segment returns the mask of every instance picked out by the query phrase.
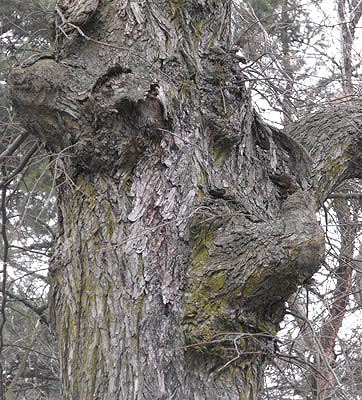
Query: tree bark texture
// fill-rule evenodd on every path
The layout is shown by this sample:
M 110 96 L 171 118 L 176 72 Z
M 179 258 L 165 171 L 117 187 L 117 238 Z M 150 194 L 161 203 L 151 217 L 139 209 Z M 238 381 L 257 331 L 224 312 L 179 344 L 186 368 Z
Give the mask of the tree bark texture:
M 70 2 L 58 0 L 55 22 L 55 57 L 32 61 L 13 70 L 8 79 L 9 94 L 24 126 L 42 140 L 52 158 L 59 203 L 59 231 L 51 267 L 51 320 L 59 341 L 64 399 L 82 400 L 145 399 L 256 399 L 265 360 L 273 351 L 273 337 L 283 316 L 285 299 L 316 271 L 323 253 L 324 238 L 315 216 L 318 203 L 350 172 L 359 155 L 360 130 L 341 131 L 334 125 L 325 133 L 325 113 L 293 127 L 287 134 L 264 124 L 252 109 L 232 42 L 231 0 L 151 1 L 86 1 Z M 346 116 L 359 125 L 360 113 Z

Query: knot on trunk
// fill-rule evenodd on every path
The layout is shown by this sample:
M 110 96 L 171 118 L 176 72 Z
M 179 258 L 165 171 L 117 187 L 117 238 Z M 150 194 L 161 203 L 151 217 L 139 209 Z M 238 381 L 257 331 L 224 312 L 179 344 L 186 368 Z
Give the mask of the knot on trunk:
M 190 343 L 211 342 L 213 351 L 220 355 L 220 345 L 215 339 L 221 335 L 248 331 L 248 326 L 254 326 L 262 332 L 276 333 L 278 324 L 283 316 L 285 300 L 296 290 L 298 285 L 308 280 L 318 268 L 324 252 L 324 234 L 316 219 L 315 213 L 316 209 L 313 195 L 304 191 L 299 191 L 287 197 L 278 219 L 261 223 L 251 223 L 241 218 L 232 218 L 219 226 L 200 224 L 198 230 L 194 229 L 194 245 L 188 272 L 189 276 L 184 317 L 184 329 L 186 340 Z
M 72 82 L 71 72 L 65 65 L 61 64 L 50 58 L 43 58 L 31 64 L 18 67 L 12 70 L 8 77 L 7 88 L 14 107 L 24 127 L 44 142 L 48 148 L 55 152 L 61 151 L 66 147 L 74 144 L 77 140 L 81 130 L 85 123 L 82 116 L 82 108 L 76 95 L 77 87 L 76 81 Z
M 91 171 L 108 170 L 123 166 L 132 169 L 140 154 L 150 147 L 154 151 L 169 123 L 163 86 L 147 73 L 133 73 L 131 69 L 117 64 L 109 68 L 93 82 L 88 76 L 79 77 L 79 71 L 71 67 L 51 59 L 41 59 L 31 65 L 15 68 L 9 76 L 8 80 L 9 94 L 23 124 L 31 133 L 40 138 L 52 152 L 67 153 L 69 159 L 76 167 Z

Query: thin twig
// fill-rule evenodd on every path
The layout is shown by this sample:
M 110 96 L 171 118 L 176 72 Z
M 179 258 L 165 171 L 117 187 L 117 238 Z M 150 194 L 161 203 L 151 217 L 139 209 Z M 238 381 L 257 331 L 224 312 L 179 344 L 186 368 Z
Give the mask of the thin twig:
M 29 135 L 30 134 L 26 131 L 16 137 L 16 138 L 0 155 L 0 163 L 7 157 L 11 156 L 20 146 L 25 140 Z
M 1 356 L 3 351 L 4 345 L 4 328 L 6 321 L 6 307 L 7 297 L 6 293 L 7 271 L 7 267 L 9 251 L 9 243 L 7 233 L 7 212 L 6 208 L 7 198 L 7 187 L 5 184 L 1 189 L 1 211 L 1 233 L 3 245 L 3 249 L 2 260 L 3 264 L 2 269 L 2 277 L 1 288 L 2 296 L 0 313 L 1 317 L 0 326 L 0 358 Z M 1 359 L 0 360 L 0 398 L 3 400 L 5 397 L 5 390 L 2 378 L 3 376 L 3 367 Z M 4 165 L 1 170 L 4 176 L 6 173 L 6 169 Z
M 6 187 L 9 183 L 10 184 L 13 179 L 26 167 L 28 163 L 31 158 L 39 148 L 39 145 L 37 141 L 29 150 L 21 161 L 20 163 L 15 170 L 11 172 L 8 176 L 5 176 L 0 184 L 0 188 Z

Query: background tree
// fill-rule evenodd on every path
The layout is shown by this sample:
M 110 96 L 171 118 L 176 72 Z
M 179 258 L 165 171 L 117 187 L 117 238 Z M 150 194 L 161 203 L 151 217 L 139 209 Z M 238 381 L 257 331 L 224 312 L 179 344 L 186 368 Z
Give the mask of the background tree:
M 50 47 L 47 38 L 50 1 L 2 1 L 0 5 L 0 25 L 1 29 L 0 42 L 0 126 L 1 206 L 2 240 L 0 245 L 2 257 L 0 356 L 1 365 L 0 378 L 0 399 L 56 399 L 59 391 L 57 364 L 53 343 L 46 326 L 47 320 L 47 262 L 52 241 L 52 227 L 55 218 L 54 199 L 51 193 L 52 178 L 48 168 L 49 160 L 36 139 L 23 130 L 14 118 L 13 112 L 6 97 L 4 81 L 11 67 L 16 63 L 21 63 L 31 55 L 38 54 Z
M 325 40 L 322 26 L 313 21 L 313 16 L 318 10 L 317 2 L 304 3 L 298 0 L 264 1 L 256 0 L 239 3 L 236 15 L 236 22 L 238 26 L 238 42 L 242 47 L 247 59 L 252 60 L 246 66 L 247 75 L 250 80 L 252 89 L 257 94 L 258 104 L 269 112 L 265 115 L 279 113 L 279 123 L 286 124 L 299 118 L 306 113 L 306 107 L 313 106 L 315 111 L 317 102 L 311 93 L 311 85 L 317 74 L 318 63 L 328 63 L 327 50 L 330 44 Z M 319 52 L 319 62 L 315 56 L 315 52 Z M 324 82 L 319 90 L 326 90 Z

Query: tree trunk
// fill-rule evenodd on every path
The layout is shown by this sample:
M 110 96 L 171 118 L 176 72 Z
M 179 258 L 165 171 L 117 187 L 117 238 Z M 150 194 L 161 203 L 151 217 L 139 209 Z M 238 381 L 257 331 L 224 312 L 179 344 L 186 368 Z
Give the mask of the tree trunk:
M 357 158 L 358 129 L 346 143 L 338 145 L 339 130 L 334 128 L 319 144 L 295 124 L 290 132 L 306 146 L 306 150 L 285 133 L 265 125 L 253 111 L 232 44 L 231 0 L 149 1 L 76 2 L 72 7 L 59 0 L 55 22 L 56 57 L 33 60 L 13 70 L 8 80 L 10 96 L 24 126 L 42 140 L 52 158 L 59 205 L 59 231 L 51 267 L 51 320 L 59 341 L 64 399 L 138 399 L 256 399 L 266 358 L 273 353 L 273 337 L 283 316 L 285 299 L 317 270 L 324 246 L 324 238 L 315 218 L 316 202 L 325 198 L 336 183 L 343 179 Z M 323 115 L 311 121 L 316 130 L 323 129 Z M 311 163 L 307 150 L 317 162 Z M 359 122 L 361 114 L 353 116 Z
M 344 320 L 347 310 L 352 283 L 352 266 L 354 255 L 354 248 L 359 226 L 356 217 L 359 211 L 359 207 L 354 207 L 346 202 L 345 200 L 335 199 L 333 203 L 333 209 L 335 210 L 341 237 L 338 266 L 335 273 L 336 279 L 336 287 L 332 296 L 333 300 L 327 315 L 323 321 L 319 333 L 319 337 L 321 349 L 319 355 L 316 359 L 316 369 L 321 372 L 321 377 L 316 373 L 315 380 L 315 385 L 313 388 L 313 400 L 329 400 L 333 399 L 340 388 L 340 383 L 333 370 L 333 366 L 336 360 L 335 348 L 337 343 L 337 336 Z

